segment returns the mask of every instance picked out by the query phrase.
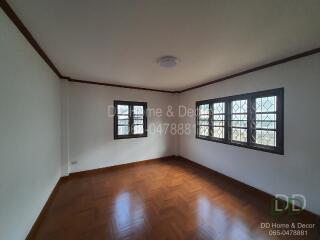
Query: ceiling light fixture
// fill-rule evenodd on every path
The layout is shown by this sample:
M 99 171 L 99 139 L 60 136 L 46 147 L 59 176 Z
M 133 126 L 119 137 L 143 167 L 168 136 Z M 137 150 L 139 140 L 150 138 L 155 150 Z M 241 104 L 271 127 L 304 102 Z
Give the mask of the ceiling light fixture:
M 162 67 L 167 68 L 172 68 L 176 66 L 179 61 L 177 58 L 178 57 L 172 56 L 162 56 L 157 59 L 157 63 Z

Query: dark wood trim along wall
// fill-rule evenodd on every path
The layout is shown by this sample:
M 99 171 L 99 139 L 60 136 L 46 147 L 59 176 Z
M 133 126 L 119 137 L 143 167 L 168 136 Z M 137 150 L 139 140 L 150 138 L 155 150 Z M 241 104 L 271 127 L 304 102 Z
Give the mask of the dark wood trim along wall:
M 177 93 L 177 91 L 173 91 L 157 89 L 140 87 L 130 86 L 126 85 L 114 84 L 99 82 L 90 81 L 74 79 L 70 77 L 63 75 L 54 64 L 50 59 L 48 56 L 40 46 L 31 33 L 16 14 L 6 0 L 0 0 L 0 6 L 2 9 L 15 25 L 18 29 L 24 36 L 26 39 L 36 51 L 40 56 L 56 74 L 58 78 L 63 79 L 65 79 L 71 82 L 83 83 L 90 84 L 101 85 L 113 87 L 126 88 L 132 89 L 152 91 L 170 93 Z
M 274 66 L 298 59 L 320 53 L 320 47 L 314 49 L 297 54 L 281 59 L 262 65 L 243 71 L 236 73 L 237 74 L 228 75 L 224 77 L 220 78 L 201 84 L 192 87 L 179 91 L 179 93 L 185 92 L 191 90 L 198 88 L 216 83 L 227 80 L 233 78 L 250 73 Z
M 6 14 L 16 26 L 26 39 L 38 53 L 41 57 L 49 66 L 55 73 L 61 79 L 62 75 L 57 68 L 49 58 L 42 48 L 40 46 L 27 28 L 22 22 L 10 6 L 5 0 L 0 0 L 0 5 L 3 10 Z
M 37 218 L 31 229 L 26 238 L 26 240 L 36 239 L 35 238 L 36 234 L 48 211 L 52 203 L 55 198 L 56 194 L 58 190 L 67 178 L 68 177 L 61 177 L 58 181 L 54 188 L 45 204 Z
M 239 186 L 239 188 L 243 191 L 249 191 L 254 192 L 256 196 L 257 195 L 261 196 L 268 200 L 265 202 L 270 202 L 271 204 L 272 200 L 276 197 L 271 194 L 259 189 L 240 181 L 236 179 L 219 172 L 201 164 L 197 162 L 193 159 L 191 160 L 186 158 L 182 156 L 176 156 L 176 158 L 180 159 L 189 163 L 199 168 L 205 169 L 205 170 L 209 172 L 213 175 L 217 176 L 223 179 L 224 182 L 231 182 L 235 185 Z M 316 219 L 318 223 L 320 220 L 320 216 L 304 208 L 303 212 L 311 217 L 315 219 Z M 280 199 L 278 200 L 285 202 L 284 200 Z M 299 208 L 299 205 L 295 207 Z
M 77 177 L 82 177 L 88 175 L 93 175 L 115 170 L 120 169 L 124 169 L 129 168 L 135 166 L 144 165 L 150 163 L 154 161 L 163 161 L 168 160 L 175 157 L 176 156 L 165 156 L 167 157 L 162 157 L 153 159 L 149 159 L 130 163 L 123 164 L 107 167 L 84 171 L 71 173 L 69 176 L 64 176 L 60 178 L 54 188 L 45 204 L 33 225 L 26 238 L 26 240 L 31 240 L 36 238 L 36 234 L 38 231 L 41 224 L 44 220 L 48 212 L 51 205 L 55 198 L 56 194 L 64 183 L 70 179 Z
M 156 89 L 147 88 L 139 87 L 135 87 L 126 85 L 112 84 L 100 82 L 91 81 L 79 80 L 66 77 L 61 78 L 63 79 L 67 79 L 69 82 L 82 83 L 87 84 L 100 85 L 112 87 L 125 88 L 133 89 L 138 90 L 143 90 L 159 92 L 170 93 L 179 93 L 176 91 L 172 91 Z
M 49 66 L 56 74 L 59 78 L 69 80 L 67 81 L 73 82 L 91 84 L 132 89 L 152 91 L 171 93 L 181 93 L 198 88 L 216 83 L 257 71 L 277 65 L 281 64 L 301 58 L 309 56 L 320 53 L 320 47 L 307 51 L 300 53 L 284 58 L 265 64 L 223 77 L 204 83 L 178 91 L 173 91 L 157 89 L 138 87 L 117 84 L 113 84 L 83 80 L 72 79 L 71 77 L 65 76 L 61 73 L 59 71 L 57 68 L 37 42 L 27 28 L 22 22 L 7 2 L 6 0 L 0 0 L 0 6 L 3 10 L 29 42 L 38 53 Z

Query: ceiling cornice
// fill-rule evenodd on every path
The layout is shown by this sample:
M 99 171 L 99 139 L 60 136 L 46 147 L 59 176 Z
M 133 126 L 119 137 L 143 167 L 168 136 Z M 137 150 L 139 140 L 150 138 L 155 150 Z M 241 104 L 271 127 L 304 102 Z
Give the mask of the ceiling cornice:
M 253 72 L 261 70 L 267 68 L 277 65 L 285 63 L 291 61 L 301 58 L 320 53 L 320 47 L 311 50 L 300 53 L 284 58 L 262 65 L 252 68 L 243 71 L 230 75 L 229 75 L 204 83 L 179 91 L 179 93 L 184 92 L 198 88 L 216 83 L 247 74 Z
M 320 47 L 284 58 L 265 64 L 255 67 L 233 74 L 229 75 L 200 84 L 178 91 L 173 91 L 157 89 L 132 86 L 99 82 L 84 80 L 74 79 L 70 77 L 63 75 L 57 68 L 37 42 L 25 25 L 22 22 L 11 7 L 6 0 L 0 0 L 0 6 L 6 14 L 11 20 L 32 46 L 36 50 L 40 56 L 56 74 L 58 78 L 67 80 L 70 82 L 75 82 L 80 83 L 100 85 L 114 87 L 134 89 L 160 92 L 171 93 L 181 93 L 223 81 L 243 75 L 264 69 L 291 61 L 301 58 L 320 53 Z
M 74 79 L 69 77 L 62 77 L 62 79 L 65 79 L 69 81 L 70 82 L 82 83 L 89 84 L 100 85 L 112 87 L 125 88 L 141 90 L 154 91 L 158 92 L 173 93 L 178 93 L 178 91 L 172 91 L 164 90 L 149 88 L 140 87 L 136 87 L 125 85 L 114 84 L 102 82 L 89 81 L 85 80 Z
M 31 34 L 29 30 L 27 28 L 22 22 L 7 2 L 6 0 L 0 0 L 0 5 L 3 10 L 19 30 L 24 36 L 26 39 L 38 53 L 42 58 L 49 66 L 55 73 L 60 79 L 63 76 L 60 72 L 49 58 L 47 55 L 34 38 Z

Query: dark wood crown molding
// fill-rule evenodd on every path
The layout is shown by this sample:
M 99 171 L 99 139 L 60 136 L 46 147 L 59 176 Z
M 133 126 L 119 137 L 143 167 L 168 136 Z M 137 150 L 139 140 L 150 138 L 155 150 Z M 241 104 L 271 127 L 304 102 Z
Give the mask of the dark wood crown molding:
M 90 81 L 74 79 L 69 77 L 62 77 L 62 79 L 65 79 L 69 81 L 70 82 L 82 83 L 87 84 L 101 85 L 106 86 L 112 87 L 125 88 L 139 90 L 154 91 L 158 92 L 171 93 L 179 93 L 176 91 L 162 90 L 158 89 L 148 88 L 141 87 L 137 87 L 125 85 L 113 84 L 101 82 Z
M 26 39 L 38 53 L 41 57 L 49 66 L 55 73 L 61 79 L 62 75 L 57 68 L 49 58 L 47 55 L 34 38 L 30 32 L 27 28 L 22 22 L 7 2 L 6 0 L 0 0 L 0 5 L 3 10 L 10 19 L 24 36 Z
M 54 64 L 50 59 L 48 56 L 40 46 L 31 33 L 23 23 L 11 7 L 6 0 L 0 0 L 0 6 L 9 18 L 15 25 L 18 29 L 37 52 L 41 57 L 44 60 L 60 79 L 65 79 L 71 82 L 83 83 L 99 85 L 114 87 L 134 89 L 152 91 L 170 93 L 176 93 L 176 91 L 172 91 L 156 89 L 151 88 L 137 87 L 125 85 L 115 84 L 111 84 L 107 83 L 90 81 L 74 79 L 70 77 L 66 76 L 63 75 Z
M 277 65 L 285 63 L 291 61 L 301 58 L 313 55 L 319 53 L 320 53 L 320 47 L 314 49 L 297 54 L 284 58 L 262 65 L 246 70 L 230 75 L 220 78 L 204 83 L 190 87 L 180 91 L 178 92 L 180 93 L 184 92 L 198 88 L 216 83 L 247 74 L 253 72 L 261 70 L 267 68 Z
M 320 53 L 320 47 L 284 58 L 262 65 L 252 68 L 233 74 L 227 76 L 212 80 L 208 82 L 200 84 L 178 91 L 173 91 L 157 89 L 131 86 L 126 85 L 114 84 L 75 79 L 63 75 L 57 68 L 37 42 L 27 28 L 22 22 L 10 6 L 6 0 L 0 0 L 0 6 L 6 14 L 16 26 L 23 35 L 32 46 L 55 73 L 60 79 L 65 79 L 71 82 L 100 85 L 114 87 L 133 89 L 151 91 L 170 93 L 182 93 L 191 90 L 209 85 L 223 81 L 243 75 L 281 64 L 301 58 L 309 56 Z

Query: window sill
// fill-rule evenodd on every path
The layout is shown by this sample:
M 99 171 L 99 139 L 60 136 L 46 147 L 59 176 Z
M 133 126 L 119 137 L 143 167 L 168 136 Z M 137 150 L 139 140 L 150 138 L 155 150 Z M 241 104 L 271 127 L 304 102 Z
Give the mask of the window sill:
M 138 135 L 138 134 L 136 135 L 126 135 L 114 136 L 114 140 L 127 139 L 136 138 L 140 138 L 147 137 L 147 134 L 142 134 Z

